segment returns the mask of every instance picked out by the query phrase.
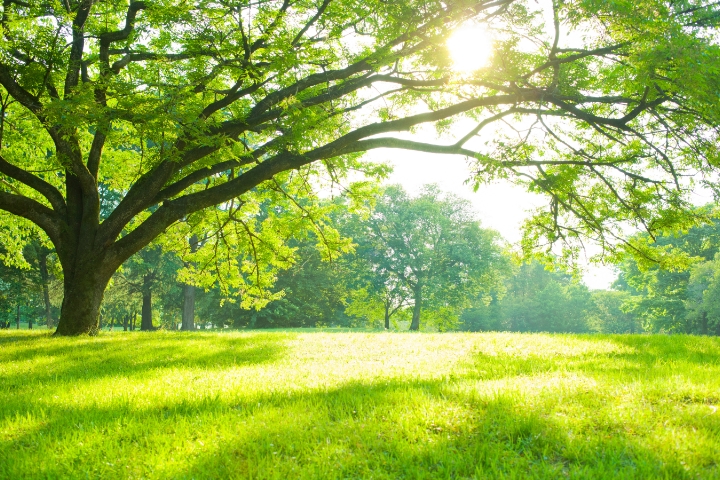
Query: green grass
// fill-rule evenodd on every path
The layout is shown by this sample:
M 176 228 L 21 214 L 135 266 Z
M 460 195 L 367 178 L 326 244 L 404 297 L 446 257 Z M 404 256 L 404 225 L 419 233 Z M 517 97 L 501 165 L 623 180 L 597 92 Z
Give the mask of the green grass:
M 279 478 L 624 478 L 720 479 L 720 339 L 678 336 L 609 336 L 482 334 L 417 334 L 293 332 L 104 333 L 95 338 L 58 339 L 49 337 L 46 330 L 0 332 L 0 478 Z

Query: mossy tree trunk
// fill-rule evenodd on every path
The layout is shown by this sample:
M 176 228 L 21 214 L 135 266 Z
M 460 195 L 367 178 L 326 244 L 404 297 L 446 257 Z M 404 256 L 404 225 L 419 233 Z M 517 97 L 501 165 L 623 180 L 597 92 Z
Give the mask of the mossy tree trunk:
M 96 334 L 99 328 L 100 308 L 106 287 L 115 268 L 103 268 L 91 257 L 88 261 L 75 265 L 75 268 L 65 268 L 64 287 L 64 296 L 61 308 L 60 320 L 55 335 L 67 335 Z

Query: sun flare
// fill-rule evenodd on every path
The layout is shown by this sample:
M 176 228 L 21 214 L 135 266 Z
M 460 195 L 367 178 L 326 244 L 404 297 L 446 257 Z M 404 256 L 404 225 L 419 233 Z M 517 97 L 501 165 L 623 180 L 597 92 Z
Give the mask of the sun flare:
M 490 34 L 484 26 L 478 25 L 466 25 L 455 31 L 448 40 L 447 44 L 453 63 L 453 69 L 461 73 L 470 73 L 479 69 L 487 65 L 492 55 L 492 42 Z

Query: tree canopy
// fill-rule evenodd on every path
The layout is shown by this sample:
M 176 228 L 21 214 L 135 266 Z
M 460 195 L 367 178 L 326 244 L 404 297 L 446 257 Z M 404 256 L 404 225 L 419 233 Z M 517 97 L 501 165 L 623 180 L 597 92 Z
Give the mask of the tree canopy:
M 630 255 L 620 265 L 620 275 L 615 287 L 631 295 L 623 303 L 623 309 L 636 315 L 642 319 L 645 329 L 654 332 L 676 332 L 720 335 L 720 310 L 717 299 L 720 285 L 720 222 L 716 219 L 713 223 L 695 227 L 684 233 L 660 236 L 654 242 L 646 235 L 638 235 L 637 241 L 643 241 L 651 245 L 654 251 L 664 255 L 672 261 L 667 265 L 651 263 Z
M 503 287 L 492 292 L 492 302 L 477 298 L 472 307 L 463 312 L 461 328 L 467 330 L 501 330 L 527 332 L 571 332 L 580 333 L 589 331 L 588 319 L 589 313 L 596 307 L 587 288 L 567 273 L 549 270 L 541 262 L 536 261 L 518 266 L 513 271 L 505 274 Z
M 710 172 L 717 163 L 718 48 L 713 37 L 720 6 L 711 1 L 607 0 L 545 1 L 514 0 L 386 1 L 380 0 L 130 1 L 69 0 L 65 2 L 8 0 L 2 6 L 0 58 L 0 207 L 13 227 L 5 248 L 16 249 L 39 228 L 54 246 L 63 269 L 64 297 L 57 334 L 95 332 L 104 288 L 122 262 L 160 236 L 168 248 L 183 251 L 193 230 L 213 232 L 215 236 L 194 254 L 196 260 L 214 258 L 225 249 L 247 252 L 248 260 L 231 261 L 216 270 L 234 277 L 232 285 L 244 298 L 261 297 L 277 269 L 289 265 L 292 250 L 284 243 L 298 228 L 325 229 L 320 213 L 297 198 L 312 197 L 318 174 L 335 184 L 350 170 L 378 171 L 359 159 L 363 151 L 392 147 L 472 157 L 477 182 L 508 177 L 550 197 L 550 209 L 540 211 L 528 224 L 527 244 L 593 237 L 608 245 L 630 223 L 652 232 L 695 221 L 686 214 L 687 193 L 698 181 L 716 187 Z M 454 29 L 473 23 L 485 24 L 494 37 L 494 54 L 488 66 L 471 73 L 455 72 L 445 44 Z M 421 142 L 396 135 L 432 123 L 443 133 L 460 117 L 473 123 L 454 144 Z M 343 242 L 330 227 L 323 237 L 335 247 Z M 105 203 L 102 189 L 120 193 L 116 202 Z M 501 122 L 512 130 L 491 129 Z
M 392 311 L 405 306 L 413 306 L 411 330 L 420 330 L 421 312 L 447 313 L 451 322 L 473 297 L 492 290 L 501 280 L 501 275 L 508 263 L 502 252 L 497 232 L 480 228 L 480 222 L 475 220 L 468 201 L 449 194 L 442 195 L 437 186 L 427 185 L 416 198 L 411 197 L 399 186 L 388 187 L 378 201 L 370 219 L 361 225 L 362 230 L 354 237 L 358 244 L 358 253 L 368 264 L 369 280 L 365 286 L 366 297 L 357 300 L 372 311 L 373 304 L 380 304 L 384 312 L 386 329 Z M 440 327 L 449 327 L 440 321 Z M 354 308 L 357 313 L 362 309 Z

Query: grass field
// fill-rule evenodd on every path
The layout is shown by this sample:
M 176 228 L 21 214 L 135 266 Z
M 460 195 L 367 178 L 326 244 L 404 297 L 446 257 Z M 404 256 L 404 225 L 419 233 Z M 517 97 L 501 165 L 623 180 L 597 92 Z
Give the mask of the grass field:
M 325 333 L 292 332 L 104 333 L 94 338 L 55 339 L 46 330 L 0 332 L 0 479 L 51 478 L 535 478 L 688 478 L 720 478 L 720 339 L 677 336 L 588 336 L 566 335 Z

